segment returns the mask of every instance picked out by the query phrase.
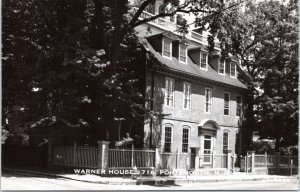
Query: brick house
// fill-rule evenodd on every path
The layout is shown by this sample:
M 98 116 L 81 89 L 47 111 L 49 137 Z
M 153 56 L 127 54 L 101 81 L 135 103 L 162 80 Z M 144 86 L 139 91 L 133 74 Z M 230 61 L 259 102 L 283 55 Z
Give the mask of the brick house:
M 146 118 L 144 128 L 144 142 L 147 147 L 160 146 L 162 153 L 211 154 L 221 154 L 230 151 L 237 154 L 236 145 L 239 119 L 243 112 L 243 99 L 246 92 L 247 88 L 238 78 L 242 71 L 237 58 L 233 57 L 228 58 L 224 61 L 221 60 L 220 53 L 217 47 L 214 55 L 209 56 L 205 32 L 201 33 L 195 28 L 190 31 L 183 39 L 181 34 L 176 32 L 176 17 L 170 18 L 158 19 L 136 28 L 139 37 L 149 55 L 158 61 L 154 64 L 145 61 L 147 66 L 146 75 L 146 97 L 154 101 L 145 104 L 159 115 L 152 118 Z M 160 1 L 156 1 L 148 11 L 143 13 L 141 17 L 147 17 L 147 14 L 156 13 L 160 11 Z M 212 159 L 208 157 L 201 161 L 199 167 L 209 167 L 211 163 Z M 150 31 L 146 30 L 150 26 Z

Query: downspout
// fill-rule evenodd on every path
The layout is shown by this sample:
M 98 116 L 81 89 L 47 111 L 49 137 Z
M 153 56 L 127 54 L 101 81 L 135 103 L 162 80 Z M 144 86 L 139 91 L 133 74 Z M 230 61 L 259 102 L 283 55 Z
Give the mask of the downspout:
M 153 111 L 154 107 L 154 101 L 153 103 L 154 95 L 154 72 L 152 68 L 152 66 L 150 67 L 151 73 L 151 97 L 150 106 L 150 110 Z M 153 127 L 153 117 L 151 117 L 150 122 L 150 138 L 149 136 L 150 142 L 150 147 L 154 147 L 151 145 L 153 145 L 152 141 Z M 148 56 L 147 54 L 146 56 L 146 65 L 148 66 L 147 60 Z

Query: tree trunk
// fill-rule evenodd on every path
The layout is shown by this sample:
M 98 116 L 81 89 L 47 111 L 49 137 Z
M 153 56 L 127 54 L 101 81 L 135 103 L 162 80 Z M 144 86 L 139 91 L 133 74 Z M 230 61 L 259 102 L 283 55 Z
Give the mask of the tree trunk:
M 275 143 L 275 151 L 278 152 L 279 152 L 280 142 L 280 136 L 278 136 L 277 138 L 276 136 Z
M 95 6 L 95 26 L 91 33 L 92 38 L 90 38 L 94 41 L 91 41 L 92 45 L 91 46 L 96 49 L 103 49 L 105 44 L 104 39 L 105 41 L 104 34 L 104 29 L 103 31 L 104 25 L 104 18 L 103 12 L 104 0 L 94 0 Z

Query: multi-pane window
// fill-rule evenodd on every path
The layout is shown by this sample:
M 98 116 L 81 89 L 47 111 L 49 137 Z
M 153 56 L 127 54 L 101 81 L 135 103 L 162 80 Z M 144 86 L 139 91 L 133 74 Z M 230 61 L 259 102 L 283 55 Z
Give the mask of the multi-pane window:
M 171 40 L 164 38 L 163 41 L 163 56 L 170 57 L 171 57 L 172 53 L 171 55 L 171 50 L 172 44 Z
M 204 161 L 205 163 L 209 163 L 211 162 L 211 158 L 213 157 L 211 157 L 212 141 L 212 137 L 209 135 L 204 135 Z
M 223 61 L 220 60 L 219 63 L 219 67 L 218 72 L 221 74 L 225 74 L 225 60 Z
M 237 63 L 233 61 L 231 61 L 230 64 L 230 76 L 235 77 L 236 77 L 236 67 Z
M 185 45 L 179 45 L 179 61 L 186 63 L 187 58 L 187 54 L 186 49 L 187 49 Z
M 186 83 L 183 84 L 184 100 L 184 109 L 189 109 L 190 111 L 191 107 L 191 85 L 192 84 Z
M 189 129 L 187 128 L 183 128 L 182 139 L 182 151 L 183 153 L 187 153 L 188 152 L 189 140 Z
M 172 107 L 174 102 L 174 80 L 169 78 L 166 78 L 166 87 L 165 100 L 166 106 L 168 106 Z
M 209 56 L 205 53 L 201 53 L 200 66 L 200 68 L 207 69 L 207 56 Z
M 206 88 L 205 91 L 205 112 L 209 113 L 211 112 L 212 94 L 212 90 L 208 88 Z
M 229 115 L 229 107 L 230 97 L 229 93 L 224 93 L 224 115 Z
M 228 135 L 228 131 L 224 131 L 226 132 L 223 132 L 223 150 L 228 150 L 228 142 L 229 144 L 228 139 L 229 139 Z
M 240 116 L 242 111 L 242 97 L 241 96 L 237 96 L 236 103 L 236 116 Z
M 164 152 L 171 152 L 172 136 L 172 127 L 168 126 L 166 126 L 165 129 L 165 137 L 164 148 Z

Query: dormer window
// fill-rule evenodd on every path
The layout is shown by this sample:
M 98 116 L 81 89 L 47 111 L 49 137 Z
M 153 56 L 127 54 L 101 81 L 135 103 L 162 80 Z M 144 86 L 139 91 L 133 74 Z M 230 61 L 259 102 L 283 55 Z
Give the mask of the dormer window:
M 179 44 L 179 61 L 185 63 L 187 63 L 187 46 L 183 44 Z
M 206 53 L 201 53 L 200 56 L 200 68 L 203 69 L 207 69 L 207 64 L 208 58 L 207 60 L 208 54 Z
M 232 77 L 236 77 L 236 68 L 237 62 L 233 61 L 231 61 L 230 64 L 230 76 Z
M 218 72 L 221 74 L 225 74 L 225 60 L 223 61 L 219 60 Z
M 170 39 L 164 38 L 163 39 L 163 48 L 162 55 L 165 57 L 171 58 L 172 52 L 172 41 Z

